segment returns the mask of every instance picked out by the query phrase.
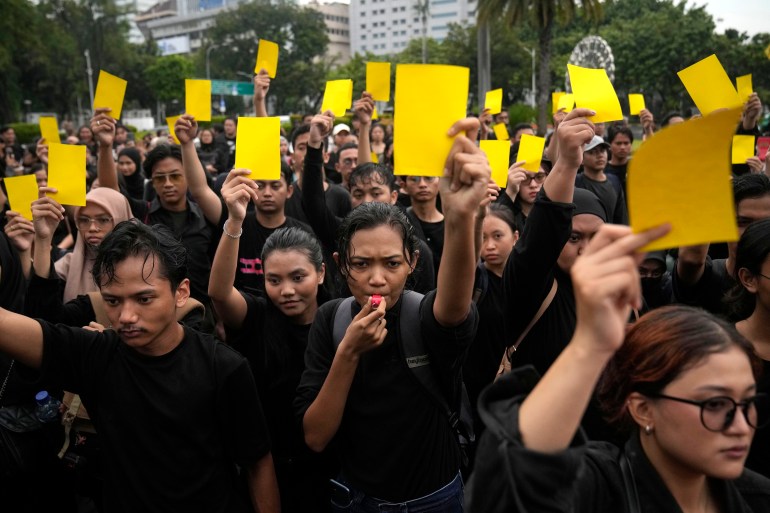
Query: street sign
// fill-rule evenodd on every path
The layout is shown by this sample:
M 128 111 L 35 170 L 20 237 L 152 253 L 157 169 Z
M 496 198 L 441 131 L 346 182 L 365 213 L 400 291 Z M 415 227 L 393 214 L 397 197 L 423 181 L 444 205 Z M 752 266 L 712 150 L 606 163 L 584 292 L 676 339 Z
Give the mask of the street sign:
M 253 96 L 254 92 L 254 86 L 252 82 L 219 80 L 211 80 L 211 93 L 215 94 L 235 96 Z

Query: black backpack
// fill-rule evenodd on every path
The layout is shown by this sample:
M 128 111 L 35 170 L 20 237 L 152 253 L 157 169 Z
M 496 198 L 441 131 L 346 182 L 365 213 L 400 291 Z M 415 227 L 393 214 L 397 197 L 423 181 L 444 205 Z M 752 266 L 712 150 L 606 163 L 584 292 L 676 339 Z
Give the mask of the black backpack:
M 405 291 L 401 297 L 402 301 L 400 315 L 399 337 L 402 353 L 412 374 L 445 415 L 456 437 L 461 450 L 463 467 L 467 467 L 475 437 L 469 397 L 462 379 L 461 366 L 454 380 L 451 401 L 448 401 L 437 382 L 430 366 L 430 358 L 422 339 L 419 318 L 419 308 L 424 295 L 413 291 Z M 339 346 L 352 319 L 352 305 L 355 297 L 348 297 L 339 303 L 334 313 L 332 334 L 335 347 Z

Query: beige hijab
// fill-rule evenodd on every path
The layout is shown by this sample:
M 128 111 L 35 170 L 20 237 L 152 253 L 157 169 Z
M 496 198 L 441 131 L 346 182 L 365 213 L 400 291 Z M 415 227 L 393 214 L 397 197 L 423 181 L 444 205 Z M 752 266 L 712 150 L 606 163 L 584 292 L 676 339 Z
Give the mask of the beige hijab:
M 59 277 L 66 282 L 63 299 L 65 303 L 81 295 L 98 290 L 91 274 L 92 267 L 95 256 L 85 243 L 85 238 L 82 234 L 78 234 L 74 250 L 55 262 L 54 267 Z M 128 201 L 121 193 L 109 188 L 100 187 L 92 190 L 86 196 L 86 204 L 94 204 L 104 209 L 113 219 L 113 226 L 133 217 Z M 77 207 L 74 212 L 75 219 L 79 215 L 81 207 Z

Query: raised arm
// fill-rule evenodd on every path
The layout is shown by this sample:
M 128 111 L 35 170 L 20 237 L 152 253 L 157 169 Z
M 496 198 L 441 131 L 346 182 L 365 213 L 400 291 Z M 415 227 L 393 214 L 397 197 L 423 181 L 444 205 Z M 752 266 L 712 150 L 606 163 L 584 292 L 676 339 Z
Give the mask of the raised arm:
M 212 264 L 208 289 L 208 294 L 216 311 L 226 327 L 237 329 L 241 327 L 247 312 L 247 302 L 234 286 L 242 224 L 246 214 L 248 203 L 257 200 L 258 188 L 254 181 L 247 177 L 249 170 L 241 169 L 234 169 L 228 175 L 222 187 L 222 195 L 228 210 L 228 218 L 223 228 L 223 233 Z
M 266 69 L 261 69 L 258 74 L 254 76 L 253 80 L 254 86 L 254 92 L 253 101 L 256 117 L 267 117 L 268 115 L 266 107 L 266 98 L 270 85 L 271 80 Z
M 39 198 L 32 203 L 32 210 L 35 235 L 33 258 L 33 267 L 35 275 L 44 278 L 49 278 L 51 271 L 51 255 L 52 237 L 59 224 L 64 218 L 64 208 L 52 198 L 46 196 L 46 192 L 55 192 L 57 189 L 42 186 L 39 190 Z
M 558 138 L 556 137 L 560 125 L 567 115 L 564 109 L 559 109 L 553 116 L 554 133 L 548 146 L 545 151 L 545 158 L 554 163 L 558 158 L 558 153 L 559 149 Z
M 623 342 L 628 317 L 632 308 L 641 308 L 641 289 L 638 266 L 644 255 L 638 251 L 648 243 L 665 235 L 669 229 L 667 225 L 634 235 L 628 227 L 604 224 L 571 269 L 577 308 L 577 326 L 571 341 L 523 403 L 519 415 L 519 428 L 523 444 L 528 448 L 539 452 L 554 453 L 567 449 L 576 432 L 596 384 L 606 364 Z
M 449 136 L 456 136 L 444 167 L 445 171 L 439 186 L 444 216 L 444 226 L 445 232 L 443 252 L 437 280 L 437 291 L 433 309 L 435 318 L 440 325 L 450 327 L 457 326 L 465 320 L 468 314 L 471 302 L 476 261 L 474 239 L 475 215 L 480 203 L 485 199 L 491 171 L 486 155 L 475 145 L 475 138 L 478 133 L 479 123 L 477 118 L 467 118 L 450 127 Z M 460 134 L 464 131 L 468 136 Z
M 18 253 L 24 277 L 29 278 L 32 265 L 32 246 L 35 234 L 33 223 L 17 212 L 10 210 L 6 212 L 7 222 L 3 230 L 9 241 Z
M 586 118 L 596 113 L 587 109 L 573 109 L 565 118 L 563 122 L 559 124 L 555 137 L 558 143 L 559 150 L 557 159 L 543 186 L 548 196 L 552 201 L 570 204 L 573 200 L 575 181 L 578 169 L 582 163 L 583 151 L 583 145 L 591 141 L 594 135 L 594 125 Z
M 215 225 L 219 223 L 222 213 L 222 205 L 220 199 L 208 185 L 205 172 L 197 153 L 194 143 L 194 139 L 198 131 L 198 125 L 192 115 L 184 114 L 178 118 L 173 128 L 181 146 L 183 167 L 188 186 L 188 190 L 208 221 Z
M 370 140 L 370 135 L 373 111 L 374 111 L 374 102 L 370 93 L 364 91 L 360 99 L 355 102 L 353 108 L 358 117 L 360 124 L 358 139 L 358 164 L 368 163 L 372 162 Z
M 119 185 L 113 151 L 113 145 L 116 129 L 116 124 L 114 119 L 109 114 L 112 109 L 102 108 L 96 108 L 90 123 L 90 127 L 98 144 L 97 159 L 97 175 L 101 187 L 110 188 L 119 192 Z

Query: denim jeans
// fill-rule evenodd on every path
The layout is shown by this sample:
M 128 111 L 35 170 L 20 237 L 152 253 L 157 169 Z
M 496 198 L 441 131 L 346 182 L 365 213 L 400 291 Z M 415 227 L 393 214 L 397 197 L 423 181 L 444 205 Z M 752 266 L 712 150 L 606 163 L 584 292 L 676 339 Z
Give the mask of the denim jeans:
M 459 473 L 452 481 L 440 489 L 423 497 L 401 503 L 395 503 L 368 496 L 362 492 L 351 488 L 349 484 L 340 481 L 351 490 L 347 501 L 341 501 L 342 497 L 332 497 L 332 510 L 336 513 L 457 513 L 463 513 L 464 490 L 462 478 Z

